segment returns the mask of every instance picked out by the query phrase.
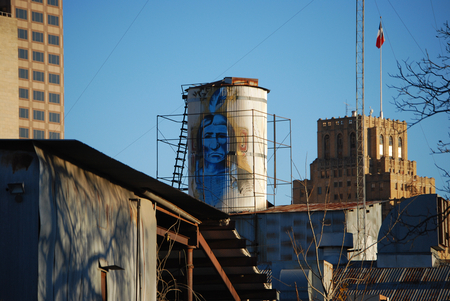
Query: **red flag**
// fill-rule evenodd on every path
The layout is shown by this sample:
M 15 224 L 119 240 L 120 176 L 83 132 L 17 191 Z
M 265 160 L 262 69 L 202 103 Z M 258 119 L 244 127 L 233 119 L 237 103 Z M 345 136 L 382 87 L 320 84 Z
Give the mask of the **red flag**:
M 381 21 L 380 22 L 377 38 L 376 43 L 376 47 L 380 49 L 383 44 L 385 40 L 383 31 Z

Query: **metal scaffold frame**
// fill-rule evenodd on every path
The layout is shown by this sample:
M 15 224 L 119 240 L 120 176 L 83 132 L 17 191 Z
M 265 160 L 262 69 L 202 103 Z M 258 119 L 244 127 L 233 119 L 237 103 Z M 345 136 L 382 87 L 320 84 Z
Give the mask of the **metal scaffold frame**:
M 283 190 L 283 195 L 286 195 L 285 188 L 288 184 L 290 200 L 292 191 L 292 153 L 291 120 L 283 117 L 254 110 L 243 110 L 239 111 L 230 111 L 226 113 L 235 118 L 243 118 L 252 115 L 264 116 L 267 121 L 268 127 L 268 138 L 257 137 L 253 131 L 248 136 L 249 141 L 267 144 L 267 165 L 268 174 L 264 175 L 260 174 L 253 174 L 253 177 L 267 180 L 267 187 L 265 196 L 266 200 L 271 196 L 271 200 L 275 206 L 276 200 L 276 196 L 278 189 Z M 188 139 L 194 139 L 188 136 L 188 119 L 191 114 L 187 114 L 187 104 L 185 101 L 185 113 L 172 115 L 157 115 L 157 168 L 156 175 L 157 179 L 167 183 L 183 191 L 188 191 L 189 176 L 187 163 Z M 168 151 L 162 151 L 168 148 L 171 149 L 170 154 L 175 154 L 175 162 L 172 175 L 169 174 L 167 163 L 160 160 L 160 154 L 166 157 L 169 153 Z M 178 137 L 174 138 L 175 128 L 178 128 Z M 278 177 L 277 175 L 286 174 L 287 181 L 284 177 Z M 233 140 L 239 141 L 240 136 L 235 136 Z M 230 208 L 230 210 L 239 211 L 239 208 Z M 169 133 L 164 127 L 172 128 Z M 289 176 L 287 173 L 287 164 L 289 169 Z M 283 173 L 280 173 L 280 169 L 283 169 Z M 278 141 L 276 137 L 281 137 Z M 183 99 L 186 99 L 183 94 Z

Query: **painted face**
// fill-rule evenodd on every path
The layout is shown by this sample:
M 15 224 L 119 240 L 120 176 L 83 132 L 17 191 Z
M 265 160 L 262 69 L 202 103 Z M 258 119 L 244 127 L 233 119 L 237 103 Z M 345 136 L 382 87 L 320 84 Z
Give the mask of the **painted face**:
M 213 123 L 205 127 L 203 131 L 203 143 L 205 160 L 211 163 L 218 163 L 225 160 L 227 152 L 227 143 L 228 137 L 227 130 L 227 126 L 223 124 L 215 124 Z

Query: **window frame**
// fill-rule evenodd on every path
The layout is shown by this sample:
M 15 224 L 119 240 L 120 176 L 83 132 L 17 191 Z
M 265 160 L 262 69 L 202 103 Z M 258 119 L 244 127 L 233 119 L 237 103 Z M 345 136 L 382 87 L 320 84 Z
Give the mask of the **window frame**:
M 56 35 L 48 34 L 48 44 L 51 45 L 58 46 L 60 45 L 59 40 L 59 35 Z
M 47 0 L 47 4 L 53 6 L 59 7 L 59 1 L 57 0 Z M 57 4 L 54 4 L 55 3 Z
M 43 13 L 39 12 L 32 11 L 32 21 L 38 23 L 43 23 L 43 19 L 44 15 Z
M 39 62 L 44 63 L 44 56 L 45 58 L 44 52 L 37 51 L 33 51 L 33 61 L 35 62 Z M 37 59 L 39 58 L 42 58 L 42 60 Z
M 42 121 L 46 122 L 45 121 L 45 111 L 37 110 L 33 110 L 33 120 Z M 42 120 L 41 118 L 42 116 Z
M 27 108 L 19 107 L 19 118 L 24 119 L 29 119 L 29 109 Z
M 48 63 L 54 65 L 58 65 L 59 67 L 60 63 L 60 56 L 57 54 L 53 54 L 49 53 L 48 56 Z M 52 62 L 56 59 L 57 63 Z
M 51 93 L 50 91 L 48 95 L 49 99 L 49 103 L 60 104 L 60 94 L 56 93 Z M 53 98 L 57 98 L 57 102 L 53 100 L 56 100 Z
M 28 60 L 28 49 L 20 48 L 18 48 L 18 57 L 19 59 Z
M 24 68 L 19 68 L 19 75 L 18 73 L 19 79 L 28 80 L 29 78 L 29 70 Z M 23 76 L 21 76 L 21 73 L 23 73 Z
M 33 132 L 33 139 L 45 139 L 45 131 L 43 130 L 34 129 Z M 40 136 L 42 133 L 42 137 L 37 137 L 35 136 Z M 35 134 L 40 134 L 38 135 Z
M 59 16 L 48 14 L 47 13 L 48 18 L 47 19 L 47 24 L 50 25 L 59 27 Z
M 27 11 L 26 9 L 18 8 L 16 8 L 16 12 L 15 17 L 18 19 L 24 20 L 28 20 Z
M 48 82 L 52 84 L 55 84 L 60 85 L 60 75 L 58 74 L 52 73 L 48 73 L 49 77 L 48 78 Z
M 49 122 L 56 123 L 60 124 L 60 113 L 53 112 L 49 112 Z
M 18 39 L 24 40 L 28 40 L 28 31 L 27 29 L 19 28 L 18 29 Z M 22 35 L 25 35 L 25 37 L 22 37 Z
M 34 90 L 33 91 L 33 100 L 36 101 L 45 102 L 45 93 L 44 91 Z M 42 99 L 38 99 L 41 97 L 35 97 L 39 95 L 42 96 Z
M 29 138 L 29 130 L 30 129 L 26 128 L 19 127 L 19 138 Z M 22 135 L 23 134 L 25 135 Z
M 24 99 L 29 100 L 29 89 L 25 88 L 23 88 L 19 87 L 19 97 L 20 99 Z M 26 97 L 24 97 L 21 95 L 26 94 Z
M 45 82 L 45 72 L 37 70 L 33 70 L 33 81 L 42 82 L 46 83 Z M 42 75 L 42 80 L 40 80 L 41 78 Z
M 32 31 L 32 41 L 38 43 L 44 43 L 44 36 L 43 32 L 36 31 Z M 37 37 L 43 38 L 40 40 L 41 39 L 37 39 Z M 36 37 L 36 40 L 35 38 Z

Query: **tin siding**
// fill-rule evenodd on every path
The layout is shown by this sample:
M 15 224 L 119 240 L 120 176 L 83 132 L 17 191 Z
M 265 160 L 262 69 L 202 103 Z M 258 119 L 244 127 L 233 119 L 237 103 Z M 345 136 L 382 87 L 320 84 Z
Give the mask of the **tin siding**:
M 41 149 L 36 149 L 40 162 L 40 217 L 42 222 L 39 243 L 39 300 L 88 300 L 101 298 L 101 271 L 99 267 L 99 261 L 107 262 L 107 265 L 117 265 L 125 270 L 110 270 L 107 274 L 108 300 L 130 300 L 136 298 L 136 229 L 137 212 L 136 203 L 128 200 L 136 197 L 133 193 L 77 166 L 45 153 Z M 143 200 L 141 210 L 141 260 L 140 264 L 142 276 L 142 300 L 156 300 L 156 223 L 154 209 L 149 201 Z

